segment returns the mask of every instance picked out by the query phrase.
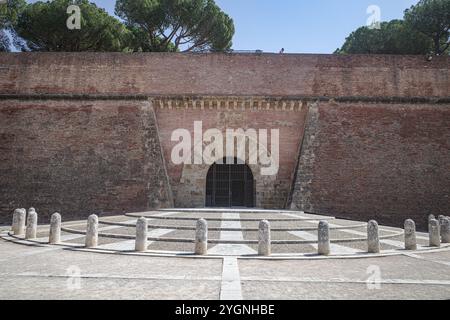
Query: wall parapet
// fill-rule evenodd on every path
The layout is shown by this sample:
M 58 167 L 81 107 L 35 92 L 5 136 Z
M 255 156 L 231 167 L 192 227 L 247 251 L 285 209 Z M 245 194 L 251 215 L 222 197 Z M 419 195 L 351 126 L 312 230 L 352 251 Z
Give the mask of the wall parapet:
M 233 95 L 244 96 L 302 96 L 327 97 L 448 97 L 450 85 L 450 57 L 434 57 L 430 62 L 423 56 L 368 55 L 331 55 L 297 54 L 290 55 L 270 54 L 253 55 L 243 54 L 220 54 L 142 53 L 136 54 L 114 53 L 0 53 L 0 92 L 7 94 L 83 94 L 118 95 L 186 95 L 221 96 Z

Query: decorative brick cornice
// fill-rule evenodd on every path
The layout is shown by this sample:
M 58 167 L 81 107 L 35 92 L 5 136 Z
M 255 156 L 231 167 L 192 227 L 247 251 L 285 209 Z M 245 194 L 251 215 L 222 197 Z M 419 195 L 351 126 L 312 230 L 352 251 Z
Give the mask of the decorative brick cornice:
M 156 98 L 152 98 L 153 106 L 158 108 L 177 109 L 188 109 L 211 110 L 267 110 L 290 111 L 299 111 L 305 102 L 302 100 L 296 100 L 278 99 L 258 97 L 200 97 L 196 98 L 184 97 L 179 98 L 165 97 L 160 97 Z

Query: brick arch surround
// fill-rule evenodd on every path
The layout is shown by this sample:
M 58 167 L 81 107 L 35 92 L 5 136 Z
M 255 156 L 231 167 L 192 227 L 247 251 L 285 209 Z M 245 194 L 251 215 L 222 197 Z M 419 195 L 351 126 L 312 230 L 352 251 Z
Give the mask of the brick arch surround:
M 192 144 L 190 157 L 193 162 L 195 151 L 199 149 L 194 147 L 194 121 L 203 121 L 203 131 L 214 128 L 220 130 L 225 138 L 226 129 L 253 129 L 257 131 L 261 129 L 280 129 L 280 162 L 278 175 L 261 175 L 261 164 L 248 164 L 250 150 L 246 149 L 246 162 L 251 168 L 255 178 L 256 200 L 256 206 L 262 208 L 284 208 L 288 200 L 293 177 L 298 159 L 298 154 L 303 133 L 307 108 L 307 104 L 297 100 L 277 100 L 266 98 L 211 97 L 195 98 L 184 97 L 183 99 L 157 99 L 153 101 L 155 109 L 159 130 L 160 141 L 163 148 L 175 205 L 179 207 L 203 207 L 205 202 L 205 193 L 206 177 L 209 165 L 203 164 L 192 164 L 174 165 L 171 161 L 171 153 L 173 148 L 178 142 L 171 142 L 172 132 L 177 129 L 186 129 L 190 131 Z
M 176 201 L 176 206 L 193 208 L 198 207 L 204 207 L 206 199 L 206 188 L 207 174 L 212 165 L 206 164 L 200 165 L 183 165 L 182 174 L 179 185 L 175 188 L 177 203 Z M 259 165 L 254 165 L 246 163 L 251 170 L 255 181 L 255 207 L 263 207 L 263 202 L 262 193 L 264 190 L 264 186 L 263 179 L 259 173 L 260 169 Z
M 202 207 L 205 205 L 206 193 L 206 183 L 208 170 L 209 170 L 212 164 L 183 164 L 176 167 L 181 167 L 181 174 L 180 179 L 172 183 L 172 190 L 174 194 L 175 206 L 180 207 L 190 207 L 188 208 Z M 270 208 L 277 207 L 272 203 L 265 203 L 269 197 L 266 195 L 276 188 L 276 184 L 279 183 L 279 176 L 267 176 L 261 175 L 261 164 L 250 164 L 248 161 L 249 157 L 247 148 L 245 157 L 246 161 L 241 159 L 244 163 L 248 165 L 252 172 L 255 182 L 255 206 L 261 208 L 265 207 Z M 281 208 L 284 206 L 283 200 L 284 202 L 289 193 L 285 193 L 277 206 Z M 192 145 L 190 156 L 195 154 L 196 147 Z M 218 160 L 214 158 L 214 162 Z

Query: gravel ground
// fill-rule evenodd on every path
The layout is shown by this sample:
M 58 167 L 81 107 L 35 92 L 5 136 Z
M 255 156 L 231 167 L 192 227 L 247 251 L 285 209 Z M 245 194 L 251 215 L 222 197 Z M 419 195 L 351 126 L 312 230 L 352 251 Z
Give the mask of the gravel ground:
M 80 231 L 85 231 L 87 226 L 85 225 L 87 224 L 81 225 L 71 225 L 65 226 L 67 225 L 63 224 L 62 225 L 63 228 L 67 228 Z M 100 225 L 99 228 L 103 227 L 103 225 Z
M 273 232 L 272 230 L 271 235 L 271 240 L 298 240 L 299 238 L 287 232 Z M 243 234 L 245 240 L 258 240 L 258 232 L 252 231 L 244 231 Z
M 121 227 L 110 230 L 100 231 L 100 233 L 118 234 L 123 235 L 130 235 L 135 236 L 136 234 L 136 228 L 132 227 Z
M 271 228 L 290 228 L 315 227 L 315 224 L 308 223 L 303 221 L 271 221 L 270 224 Z M 258 228 L 259 226 L 259 221 L 250 222 L 242 221 L 240 225 L 244 228 Z
M 98 239 L 98 244 L 100 245 L 114 243 L 122 241 L 123 241 L 127 240 L 125 239 L 107 238 L 98 236 L 100 237 Z M 67 243 L 80 244 L 84 244 L 85 242 L 85 237 L 83 236 L 81 237 L 76 239 L 65 241 Z
M 131 220 L 136 220 L 136 218 L 123 215 L 119 216 L 109 216 L 99 217 L 99 221 L 100 220 L 112 222 L 127 222 Z
M 195 231 L 191 230 L 176 230 L 168 234 L 163 237 L 178 238 L 183 238 L 194 239 L 195 237 Z M 208 239 L 220 239 L 220 232 L 216 231 L 208 231 Z
M 345 226 L 349 225 L 362 224 L 367 224 L 367 221 L 357 221 L 341 219 L 335 219 L 329 222 L 332 224 L 335 224 Z
M 180 243 L 158 242 L 153 242 L 148 246 L 148 250 L 169 251 L 180 251 L 184 252 L 189 253 L 195 252 L 194 251 L 195 246 L 194 243 Z M 208 249 L 210 249 L 214 247 L 216 245 L 212 244 L 208 244 Z
M 148 224 L 159 226 L 169 226 L 167 227 L 174 226 L 184 226 L 195 227 L 196 225 L 196 221 L 184 220 L 180 220 L 160 219 L 154 219 L 148 221 Z M 209 227 L 220 227 L 220 221 L 207 221 Z
M 316 253 L 317 251 L 313 246 L 306 244 L 284 245 L 272 244 L 271 249 L 272 253 L 277 253 L 281 254 L 286 253 Z M 254 244 L 249 244 L 248 246 L 257 251 L 258 249 L 258 245 Z M 291 239 L 294 240 L 296 239 Z

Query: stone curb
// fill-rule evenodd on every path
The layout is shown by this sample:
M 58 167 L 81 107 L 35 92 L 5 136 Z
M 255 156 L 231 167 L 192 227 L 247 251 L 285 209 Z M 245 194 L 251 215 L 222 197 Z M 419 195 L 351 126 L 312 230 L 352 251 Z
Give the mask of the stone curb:
M 199 217 L 181 217 L 159 216 L 153 216 L 134 214 L 124 214 L 129 217 L 138 218 L 143 217 L 151 219 L 170 220 L 178 220 L 195 221 L 199 220 Z M 252 222 L 260 222 L 262 218 L 245 218 L 241 219 L 221 218 L 203 218 L 207 221 L 229 221 Z M 304 221 L 311 221 L 320 220 L 317 218 L 287 218 L 283 219 L 264 219 L 270 222 L 283 222 Z M 319 219 L 322 220 L 335 220 L 334 216 L 329 218 Z
M 258 240 L 229 240 L 209 239 L 207 243 L 214 244 L 258 244 Z M 173 238 L 153 237 L 149 237 L 148 239 L 149 241 L 170 242 L 189 243 L 193 243 L 196 241 L 194 239 L 182 238 Z M 306 240 L 273 240 L 271 243 L 274 245 L 281 244 L 285 245 L 294 244 L 316 244 L 318 241 Z M 98 236 L 107 238 L 128 239 L 135 239 L 135 236 L 131 235 L 127 235 L 104 233 L 99 233 Z M 354 242 L 367 241 L 367 238 L 347 238 L 345 239 L 330 239 L 330 243 L 343 243 Z M 388 239 L 397 237 L 403 235 L 403 231 L 379 237 L 379 239 Z M 80 230 L 75 230 L 63 227 L 61 230 L 70 233 L 85 235 L 85 232 Z
M 195 230 L 195 226 L 176 226 L 158 225 L 154 225 L 148 224 L 148 229 L 163 229 L 186 230 Z M 300 228 L 271 228 L 271 231 L 281 232 L 298 231 L 316 231 L 318 227 L 302 227 Z M 258 232 L 258 228 L 227 228 L 213 227 L 209 227 L 208 230 L 211 231 L 253 231 Z M 363 223 L 361 224 L 335 227 L 331 227 L 328 229 L 332 230 L 353 229 L 366 227 L 368 223 Z M 109 225 L 113 226 L 130 227 L 135 227 L 135 224 L 103 221 L 99 221 L 99 224 Z

